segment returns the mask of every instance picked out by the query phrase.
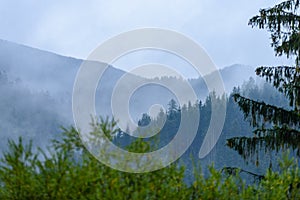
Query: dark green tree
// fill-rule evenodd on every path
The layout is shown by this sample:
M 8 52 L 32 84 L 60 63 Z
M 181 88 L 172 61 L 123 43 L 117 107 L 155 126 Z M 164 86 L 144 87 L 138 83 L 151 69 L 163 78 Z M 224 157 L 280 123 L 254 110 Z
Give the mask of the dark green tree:
M 299 0 L 289 0 L 278 4 L 271 8 L 261 9 L 258 15 L 250 19 L 249 26 L 267 30 L 271 36 L 271 47 L 273 47 L 275 52 L 275 56 L 284 56 L 295 59 L 295 65 L 291 66 L 261 66 L 256 69 L 256 74 L 261 77 L 265 78 L 267 82 L 271 83 L 278 91 L 284 94 L 290 106 L 284 107 L 268 103 L 262 100 L 251 99 L 243 96 L 239 93 L 234 94 L 234 98 L 243 112 L 245 117 L 249 119 L 251 124 L 254 128 L 254 137 L 237 137 L 229 139 L 227 145 L 235 150 L 246 159 L 251 159 L 255 158 L 257 165 L 259 158 L 259 152 L 279 152 L 289 149 L 296 152 L 299 157 L 300 155 L 300 75 L 300 70 L 299 66 L 300 56 L 300 27 Z
M 176 117 L 176 115 L 179 109 L 177 104 L 175 100 L 173 99 L 172 98 L 168 104 L 168 112 L 167 110 L 168 118 L 171 119 L 175 119 Z
M 149 125 L 151 121 L 151 117 L 146 113 L 145 112 L 142 116 L 142 120 L 141 118 L 138 122 L 138 126 L 145 126 Z

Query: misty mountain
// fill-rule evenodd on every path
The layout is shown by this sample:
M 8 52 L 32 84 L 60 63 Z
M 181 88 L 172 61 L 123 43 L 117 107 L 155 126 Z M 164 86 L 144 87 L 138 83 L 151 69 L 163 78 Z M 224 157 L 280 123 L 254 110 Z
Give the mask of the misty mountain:
M 6 136 L 12 131 L 10 127 L 19 126 L 20 131 L 14 129 L 15 135 L 27 134 L 21 131 L 26 129 L 26 127 L 35 127 L 36 120 L 32 116 L 36 113 L 40 113 L 45 120 L 38 123 L 42 126 L 46 124 L 53 124 L 53 132 L 57 131 L 54 126 L 64 125 L 65 126 L 72 124 L 72 96 L 73 86 L 77 72 L 84 60 L 64 56 L 18 44 L 6 41 L 0 40 L 0 70 L 4 75 L 7 83 L 1 85 L 1 96 L 6 97 L 1 99 L 1 110 L 6 114 L 1 116 L 0 134 Z M 176 99 L 176 95 L 161 85 L 170 85 L 178 87 L 185 81 L 172 77 L 165 77 L 156 80 L 160 85 L 150 83 L 154 81 L 130 74 L 127 74 L 132 83 L 139 83 L 143 86 L 134 91 L 128 102 L 124 102 L 122 98 L 118 98 L 122 106 L 128 106 L 132 119 L 137 122 L 141 115 L 149 110 L 150 106 L 154 104 L 161 104 L 166 108 L 171 98 Z M 126 72 L 116 68 L 109 66 L 104 73 L 98 85 L 96 93 L 96 102 L 97 114 L 104 116 L 113 114 L 111 107 L 111 96 L 116 85 L 120 79 Z M 218 71 L 223 79 L 225 88 L 227 92 L 231 91 L 233 86 L 240 85 L 251 76 L 254 75 L 254 68 L 248 66 L 238 65 L 232 65 Z M 208 94 L 207 88 L 203 78 L 189 80 L 199 99 L 204 100 Z M 22 117 L 23 124 L 14 124 L 12 120 L 14 106 Z M 41 135 L 46 134 L 50 134 L 51 130 L 42 130 L 38 128 L 32 131 Z M 128 84 L 119 84 L 120 91 L 129 92 Z M 106 64 L 97 62 L 88 61 L 92 65 L 96 65 L 100 67 L 106 67 Z M 185 96 L 185 90 L 179 89 L 179 96 Z M 207 78 L 213 77 L 213 74 L 208 74 Z

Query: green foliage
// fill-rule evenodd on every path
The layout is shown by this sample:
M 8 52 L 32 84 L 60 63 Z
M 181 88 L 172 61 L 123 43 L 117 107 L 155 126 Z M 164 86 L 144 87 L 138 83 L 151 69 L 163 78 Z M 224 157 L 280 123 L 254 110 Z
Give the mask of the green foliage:
M 34 151 L 31 144 L 25 145 L 21 138 L 16 144 L 14 141 L 9 141 L 9 151 L 5 153 L 0 166 L 0 198 L 3 199 L 156 199 L 185 198 L 176 193 L 181 189 L 185 190 L 186 186 L 183 181 L 184 173 L 184 169 L 173 165 L 161 170 L 152 173 L 138 174 L 133 174 L 117 171 L 102 164 L 87 151 L 82 144 L 78 132 L 73 128 L 68 129 L 64 129 L 62 133 L 62 139 L 53 141 L 47 152 L 40 149 Z M 149 146 L 141 141 L 136 141 L 129 149 L 137 152 L 146 151 Z M 106 127 L 113 127 L 113 122 L 102 120 L 95 128 L 102 127 L 101 131 L 104 130 L 109 131 Z M 114 135 L 111 129 L 107 134 Z
M 200 165 L 195 165 L 194 170 L 194 180 L 192 184 L 188 184 L 183 181 L 185 169 L 175 163 L 163 169 L 149 173 L 138 174 L 122 172 L 112 169 L 102 164 L 90 154 L 86 150 L 82 144 L 77 131 L 72 127 L 69 129 L 63 129 L 61 140 L 54 140 L 48 150 L 34 149 L 31 143 L 27 144 L 20 138 L 17 142 L 9 141 L 9 150 L 5 152 L 0 164 L 0 199 L 276 199 L 300 199 L 300 172 L 296 161 L 290 159 L 286 156 L 281 163 L 281 172 L 273 172 L 269 170 L 260 183 L 256 185 L 246 185 L 238 173 L 226 173 L 216 170 L 212 165 L 210 168 L 210 173 L 206 178 L 201 172 Z M 145 141 L 138 140 L 128 149 L 138 152 L 147 151 L 149 147 Z M 108 131 L 107 127 L 112 127 L 110 122 L 103 120 L 101 126 Z M 114 134 L 112 130 L 107 134 Z

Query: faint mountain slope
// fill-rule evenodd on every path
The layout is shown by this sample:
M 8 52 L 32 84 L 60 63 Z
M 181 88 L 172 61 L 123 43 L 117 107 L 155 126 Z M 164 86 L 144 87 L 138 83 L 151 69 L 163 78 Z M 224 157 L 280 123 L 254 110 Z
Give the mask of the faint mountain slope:
M 57 115 L 66 120 L 65 124 L 72 124 L 72 93 L 74 81 L 78 70 L 83 60 L 63 56 L 53 53 L 6 41 L 0 39 L 0 71 L 5 71 L 8 81 L 21 89 L 14 91 L 13 95 L 6 97 L 5 101 L 11 102 L 13 104 L 0 104 L 13 106 L 14 101 L 10 101 L 9 98 L 19 99 L 18 106 L 24 112 L 29 112 L 29 110 L 35 110 L 36 103 L 27 103 L 30 99 L 34 102 L 35 97 L 40 96 L 40 92 L 48 95 L 52 102 L 51 104 L 45 101 L 45 106 L 52 108 L 48 109 L 52 116 Z M 159 87 L 153 84 L 141 87 L 134 92 L 129 102 L 125 102 L 120 106 L 129 106 L 131 116 L 136 122 L 140 118 L 142 113 L 147 112 L 151 105 L 156 104 L 161 104 L 166 107 L 171 98 L 176 98 L 173 94 L 164 87 Z M 98 85 L 96 96 L 97 101 L 96 106 L 98 114 L 104 116 L 112 114 L 111 107 L 111 97 L 114 87 L 119 79 L 126 73 L 118 68 L 108 67 Z M 239 65 L 233 65 L 220 70 L 227 93 L 231 91 L 233 86 L 240 85 L 252 75 L 255 71 L 251 67 Z M 208 93 L 203 78 L 189 80 L 199 98 L 204 101 Z M 165 78 L 159 83 L 179 86 L 181 81 L 174 78 Z M 23 119 L 29 127 L 36 122 L 29 117 Z M 132 75 L 129 75 L 131 80 L 141 82 L 143 78 Z M 125 84 L 120 86 L 124 91 L 128 90 L 127 85 Z M 92 62 L 100 67 L 107 66 L 103 63 L 97 63 Z M 24 96 L 24 90 L 30 91 L 30 95 Z M 179 95 L 185 96 L 186 91 L 181 90 Z M 7 116 L 7 120 L 1 123 L 8 123 L 11 116 Z M 8 91 L 5 85 L 1 92 Z M 11 109 L 8 107 L 2 107 L 1 109 Z M 206 78 L 213 77 L 213 73 Z M 38 104 L 42 106 L 42 99 Z M 26 102 L 21 100 L 26 98 Z M 48 121 L 49 125 L 53 122 Z M 52 129 L 56 130 L 57 126 Z M 25 113 L 24 116 L 29 116 Z
M 11 79 L 19 78 L 30 88 L 41 90 L 48 90 L 52 93 L 61 92 L 72 91 L 72 87 L 76 76 L 77 71 L 83 60 L 63 56 L 53 53 L 6 41 L 0 39 L 0 69 L 6 71 Z M 251 76 L 255 75 L 253 67 L 237 64 L 223 68 L 219 71 L 224 81 L 225 88 L 227 92 L 230 92 L 234 86 L 240 85 Z M 102 83 L 106 83 L 111 80 L 124 74 L 126 72 L 112 67 L 108 69 L 106 80 Z M 203 87 L 204 81 L 200 78 L 190 80 L 193 86 Z M 212 74 L 205 76 L 208 78 L 214 76 Z
M 255 67 L 244 65 L 239 64 L 235 64 L 224 68 L 220 70 L 220 73 L 224 81 L 225 88 L 226 92 L 231 92 L 234 86 L 240 86 L 251 77 L 256 77 L 255 71 Z
M 240 86 L 251 77 L 255 77 L 255 68 L 253 67 L 239 64 L 235 64 L 221 69 L 220 70 L 207 75 L 205 77 L 201 77 L 197 79 L 191 79 L 189 80 L 192 86 L 195 90 L 199 98 L 199 99 L 203 100 L 207 97 L 208 93 L 208 91 L 205 80 L 211 80 L 211 78 L 213 82 L 215 76 L 219 73 L 223 81 L 224 87 L 226 93 L 230 93 L 234 87 L 239 86 Z
M 47 90 L 52 93 L 71 92 L 72 90 L 73 83 L 75 79 L 77 71 L 83 61 L 79 59 L 68 57 L 63 56 L 53 53 L 10 42 L 2 40 L 0 40 L 0 69 L 5 70 L 8 74 L 9 78 L 13 79 L 20 78 L 28 87 L 32 89 L 43 90 Z M 113 76 L 119 76 L 125 72 L 114 68 L 112 69 L 108 69 L 108 75 L 111 79 Z

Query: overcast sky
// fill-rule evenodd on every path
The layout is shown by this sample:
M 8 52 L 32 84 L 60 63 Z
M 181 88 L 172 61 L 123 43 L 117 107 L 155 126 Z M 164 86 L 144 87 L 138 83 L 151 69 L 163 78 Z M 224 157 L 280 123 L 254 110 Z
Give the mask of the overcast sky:
M 270 46 L 269 34 L 265 31 L 253 29 L 247 25 L 249 18 L 258 13 L 260 8 L 269 7 L 279 2 L 274 0 L 263 1 L 257 0 L 228 0 L 224 1 L 216 0 L 118 0 L 94 0 L 76 1 L 66 0 L 62 1 L 54 0 L 49 1 L 31 0 L 22 1 L 10 0 L 0 0 L 0 38 L 14 42 L 23 44 L 64 55 L 80 58 L 86 58 L 92 50 L 104 41 L 119 33 L 142 27 L 155 27 L 171 29 L 182 33 L 190 37 L 200 44 L 207 52 L 218 67 L 220 68 L 237 63 L 254 66 L 292 63 L 283 59 L 275 59 L 273 51 Z

